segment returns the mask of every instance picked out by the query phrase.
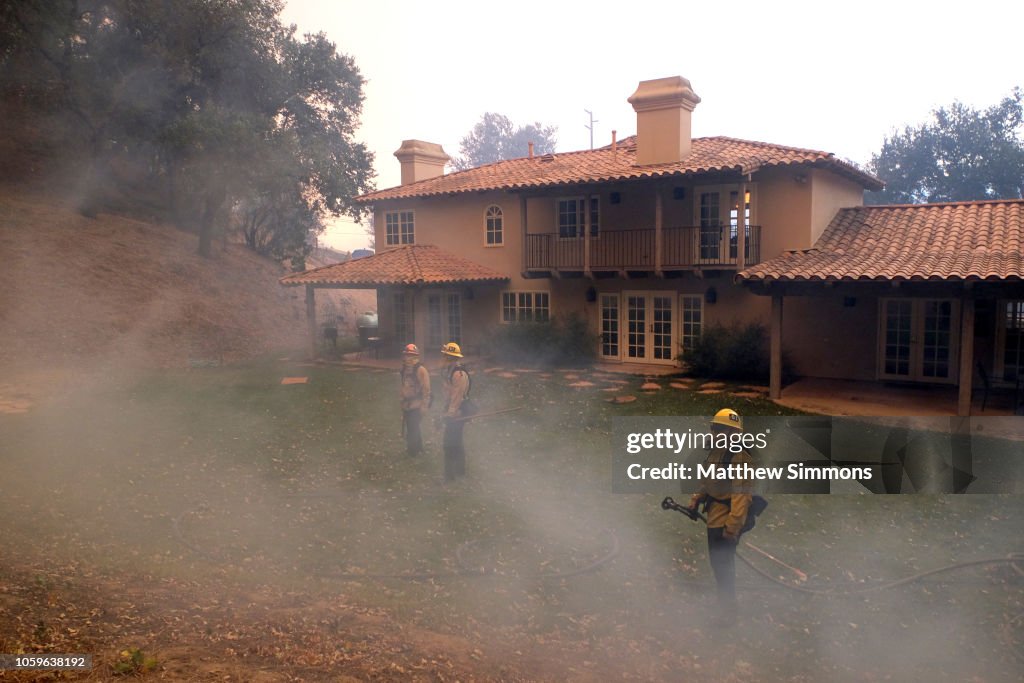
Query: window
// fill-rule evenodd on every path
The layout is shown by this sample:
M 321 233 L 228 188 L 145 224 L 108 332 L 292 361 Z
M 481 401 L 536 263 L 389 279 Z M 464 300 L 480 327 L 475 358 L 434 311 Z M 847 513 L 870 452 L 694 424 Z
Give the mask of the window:
M 560 238 L 571 238 L 582 237 L 585 225 L 585 211 L 589 200 L 585 198 L 563 198 L 558 200 L 558 230 Z M 599 234 L 600 212 L 600 198 L 592 195 L 589 199 L 591 230 L 591 237 L 595 237 Z
M 387 212 L 385 215 L 386 239 L 386 245 L 397 245 L 414 244 L 414 215 L 413 211 L 401 211 L 397 212 Z
M 1004 302 L 1004 314 L 1002 323 L 1003 331 L 1003 378 L 1014 382 L 1024 373 L 1024 300 L 1013 300 Z
M 619 296 L 615 294 L 601 294 L 601 355 L 610 358 L 618 358 L 620 354 L 619 347 Z
M 461 332 L 462 326 L 461 303 L 461 296 L 457 293 L 449 293 L 447 296 L 447 309 L 448 337 L 447 341 L 452 341 L 461 345 L 462 343 Z
M 730 258 L 734 260 L 737 256 L 739 195 L 739 191 L 730 191 Z M 751 241 L 750 237 L 751 209 L 751 194 L 749 190 L 745 194 L 744 222 L 745 228 L 745 259 L 750 258 L 750 245 Z
M 486 246 L 498 246 L 503 245 L 503 214 L 502 209 L 498 206 L 494 205 L 487 208 L 485 215 Z
M 501 319 L 503 323 L 524 322 L 545 322 L 549 320 L 550 314 L 549 294 L 545 292 L 502 292 L 502 315 Z
M 700 220 L 699 255 L 701 260 L 718 260 L 719 252 L 721 238 L 719 192 L 706 192 L 700 194 Z
M 682 295 L 680 299 L 680 312 L 681 328 L 680 343 L 684 352 L 693 349 L 700 338 L 702 327 L 702 310 L 703 300 L 702 296 L 696 296 Z

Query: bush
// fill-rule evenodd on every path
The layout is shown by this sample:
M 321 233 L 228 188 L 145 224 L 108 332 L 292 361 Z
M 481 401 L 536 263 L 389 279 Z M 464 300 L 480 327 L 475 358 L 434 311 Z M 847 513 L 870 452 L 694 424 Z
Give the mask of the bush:
M 769 379 L 770 363 L 770 348 L 768 331 L 764 326 L 756 323 L 728 325 L 711 325 L 706 328 L 694 347 L 680 355 L 679 359 L 687 364 L 691 373 L 699 376 L 720 379 L 758 380 L 763 381 Z M 789 374 L 786 368 L 788 364 L 783 360 L 784 376 Z
M 546 322 L 525 322 L 503 325 L 491 331 L 485 343 L 488 356 L 497 362 L 534 367 L 583 367 L 591 364 L 596 356 L 598 339 L 596 334 L 590 330 L 586 320 L 578 314 L 571 314 L 562 318 L 556 318 Z

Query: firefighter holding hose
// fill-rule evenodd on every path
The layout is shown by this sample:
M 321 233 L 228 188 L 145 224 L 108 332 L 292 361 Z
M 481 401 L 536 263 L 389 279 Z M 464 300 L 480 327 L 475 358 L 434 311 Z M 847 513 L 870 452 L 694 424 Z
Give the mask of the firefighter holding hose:
M 715 578 L 717 590 L 717 613 L 714 619 L 716 624 L 726 626 L 735 623 L 738 613 L 735 585 L 735 564 L 737 544 L 747 522 L 753 491 L 752 482 L 741 479 L 704 479 L 690 501 L 688 508 L 695 514 L 702 504 L 706 515 L 709 559 Z M 728 466 L 753 463 L 749 452 L 743 449 L 735 453 L 726 448 L 711 448 L 704 465 Z M 718 411 L 712 419 L 711 429 L 714 434 L 732 434 L 743 431 L 742 419 L 736 411 L 727 408 Z

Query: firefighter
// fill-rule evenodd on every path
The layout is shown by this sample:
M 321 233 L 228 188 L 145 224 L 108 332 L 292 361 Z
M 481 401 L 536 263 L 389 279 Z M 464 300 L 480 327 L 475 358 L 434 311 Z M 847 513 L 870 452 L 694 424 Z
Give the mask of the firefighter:
M 460 361 L 463 357 L 459 344 L 450 341 L 442 347 L 441 352 L 446 362 L 445 375 L 445 390 L 446 400 L 444 416 L 444 434 L 443 438 L 444 458 L 444 481 L 451 482 L 465 474 L 465 451 L 463 439 L 463 431 L 469 405 L 469 394 L 471 381 L 469 373 Z
M 735 561 L 737 544 L 745 526 L 752 497 L 752 483 L 741 479 L 708 479 L 701 482 L 699 489 L 691 498 L 689 508 L 694 511 L 703 503 L 707 519 L 707 533 L 709 558 L 716 582 L 717 607 L 718 611 L 714 620 L 718 625 L 730 625 L 735 623 L 738 613 L 735 586 Z M 742 419 L 734 410 L 726 408 L 718 411 L 712 419 L 711 430 L 717 436 L 721 434 L 734 434 L 742 432 Z M 722 465 L 752 463 L 752 456 L 744 449 L 735 453 L 726 448 L 711 448 L 704 464 Z
M 410 343 L 403 349 L 403 361 L 400 373 L 401 380 L 400 389 L 400 401 L 403 417 L 403 427 L 408 455 L 414 457 L 422 453 L 423 447 L 421 428 L 423 413 L 431 404 L 431 390 L 429 372 L 421 361 L 418 346 Z

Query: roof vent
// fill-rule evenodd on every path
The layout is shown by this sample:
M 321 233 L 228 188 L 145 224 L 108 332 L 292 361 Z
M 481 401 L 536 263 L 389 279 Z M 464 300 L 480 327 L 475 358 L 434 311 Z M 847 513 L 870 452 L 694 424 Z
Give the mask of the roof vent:
M 554 160 L 555 159 L 555 155 L 550 153 L 546 153 L 548 154 L 545 154 L 540 157 L 540 161 L 545 162 L 550 162 Z

